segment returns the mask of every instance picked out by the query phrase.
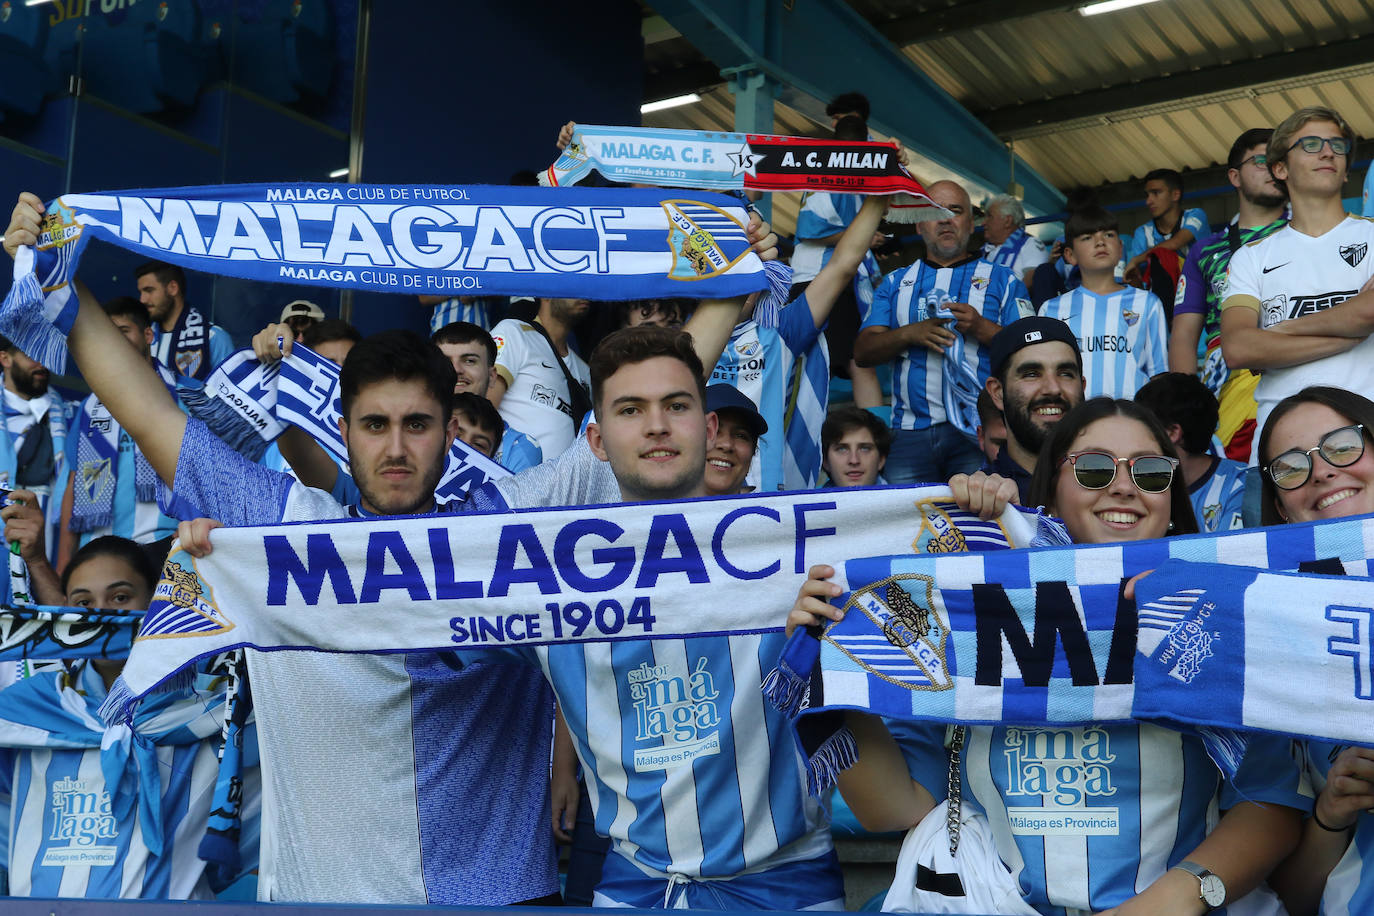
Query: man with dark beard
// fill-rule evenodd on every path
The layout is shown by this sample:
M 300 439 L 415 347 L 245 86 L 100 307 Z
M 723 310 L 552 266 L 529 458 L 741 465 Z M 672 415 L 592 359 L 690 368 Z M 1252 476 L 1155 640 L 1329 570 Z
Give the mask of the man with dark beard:
M 5 435 L 0 437 L 0 490 L 24 489 L 34 492 L 45 515 L 59 482 L 66 479 L 65 456 L 66 416 L 61 399 L 49 391 L 49 372 L 45 367 L 30 358 L 8 340 L 0 336 L 0 370 L 3 374 L 4 396 Z M 51 545 L 51 524 L 48 524 L 46 544 Z M 8 596 L 8 586 L 3 586 L 0 591 Z
M 986 384 L 986 391 L 1003 416 L 1007 430 L 1006 443 L 993 461 L 984 464 L 981 473 L 998 475 L 1016 482 L 1022 505 L 1027 503 L 1031 478 L 1040 450 L 1052 426 L 1066 413 L 1085 399 L 1082 360 L 1076 338 L 1064 322 L 1051 318 L 1035 316 L 1018 320 L 999 331 L 990 344 L 992 373 Z

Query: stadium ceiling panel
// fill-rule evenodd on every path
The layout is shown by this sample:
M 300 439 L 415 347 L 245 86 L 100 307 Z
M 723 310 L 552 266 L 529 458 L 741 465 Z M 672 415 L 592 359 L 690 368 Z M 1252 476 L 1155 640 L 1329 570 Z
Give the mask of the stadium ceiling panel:
M 1341 110 L 1361 137 L 1374 137 L 1374 60 L 1374 0 L 1162 0 L 1090 17 L 1059 0 L 849 0 L 849 5 L 925 75 L 1010 146 L 1025 163 L 1058 188 L 1125 182 L 1159 166 L 1201 170 L 1222 162 L 1235 135 L 1248 127 L 1273 126 L 1300 104 L 1326 104 Z M 645 116 L 645 124 L 729 129 L 731 97 L 722 90 L 719 70 L 687 41 L 668 28 L 654 41 L 646 25 L 646 100 L 705 89 L 718 102 L 693 113 L 690 106 Z M 778 130 L 816 134 L 827 128 L 815 99 L 801 100 L 795 91 L 778 106 Z M 792 15 L 807 15 L 807 0 L 794 0 Z M 866 87 L 836 84 L 832 94 Z

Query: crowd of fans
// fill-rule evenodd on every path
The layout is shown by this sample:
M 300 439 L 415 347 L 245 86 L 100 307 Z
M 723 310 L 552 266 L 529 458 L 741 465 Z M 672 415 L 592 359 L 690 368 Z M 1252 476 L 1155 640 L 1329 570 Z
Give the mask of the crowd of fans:
M 269 363 L 304 345 L 340 365 L 346 467 L 293 427 L 255 464 L 216 438 L 178 400 L 233 351 L 227 334 L 187 301 L 183 271 L 157 261 L 137 268 L 137 295 L 97 304 L 85 290 L 69 350 L 93 394 L 67 404 L 49 387 L 50 371 L 3 341 L 5 433 L 0 439 L 0 487 L 13 492 L 0 515 L 39 604 L 145 609 L 172 533 L 194 553 L 209 553 L 213 526 L 572 504 L 602 492 L 627 501 L 920 482 L 947 483 L 962 507 L 990 518 L 1011 502 L 1055 514 L 1076 543 L 1110 543 L 1340 517 L 1374 512 L 1374 380 L 1371 222 L 1345 214 L 1341 201 L 1355 134 L 1335 110 L 1308 108 L 1237 137 L 1227 160 L 1239 214 L 1214 232 L 1201 210 L 1184 208 L 1179 174 L 1158 169 L 1142 183 L 1150 220 L 1127 235 L 1113 213 L 1079 196 L 1051 245 L 1029 234 L 1020 202 L 1004 194 L 985 202 L 981 248 L 974 245 L 975 208 L 965 187 L 943 180 L 926 189 L 948 215 L 919 224 L 919 258 L 882 274 L 884 198 L 813 192 L 804 201 L 792 250 L 793 298 L 775 317 L 755 313 L 755 302 L 500 300 L 430 298 L 432 340 L 394 330 L 366 338 L 307 299 L 293 301 L 250 344 Z M 654 659 L 655 641 L 628 650 L 561 645 L 519 659 L 535 668 L 433 659 L 250 652 L 249 671 L 263 749 L 306 745 L 321 763 L 307 790 L 348 799 L 348 823 L 313 823 L 290 799 L 303 789 L 278 769 L 246 780 L 240 875 L 211 870 L 191 852 L 207 827 L 219 731 L 144 759 L 184 803 L 159 837 L 92 774 L 102 749 L 10 748 L 1 752 L 10 894 L 205 898 L 258 869 L 262 899 L 501 904 L 516 902 L 786 909 L 842 907 L 844 895 L 824 809 L 809 794 L 784 723 L 757 695 L 781 643 L 765 641 L 754 659 L 693 645 L 702 666 L 725 659 L 731 693 L 721 724 L 735 749 L 668 772 L 639 772 L 594 694 L 627 689 L 613 673 Z M 1361 869 L 1365 844 L 1374 842 L 1374 751 L 1271 739 L 1253 741 L 1236 776 L 1224 779 L 1195 738 L 1147 725 L 1061 729 L 917 727 L 855 712 L 846 717 L 859 753 L 837 788 L 862 825 L 878 833 L 979 812 L 990 826 L 985 853 L 1008 874 L 1007 912 L 1201 912 L 1243 899 L 1257 912 L 1361 912 L 1374 898 Z M 425 670 L 428 717 L 468 709 L 450 724 L 465 755 L 434 776 L 433 790 L 454 800 L 500 791 L 480 823 L 459 818 L 445 876 L 399 877 L 390 837 L 424 834 L 385 796 L 390 776 L 323 764 L 372 741 L 383 758 L 401 738 L 338 696 L 350 684 L 414 683 Z M 454 436 L 528 481 L 456 504 L 435 502 L 436 471 Z M 47 674 L 97 708 L 121 664 L 30 661 L 0 670 L 4 693 L 36 689 Z M 1110 804 L 1116 829 L 1027 828 L 1013 816 L 1026 799 L 1053 809 L 1072 784 L 1079 811 Z M 831 567 L 813 567 L 788 616 L 788 628 L 839 618 Z M 830 105 L 836 137 L 866 139 L 867 100 L 850 93 Z M 33 242 L 43 205 L 23 195 L 4 238 L 7 250 Z M 99 858 L 53 857 L 67 827 L 88 831 Z M 156 496 L 159 477 L 203 517 L 177 520 Z M 779 239 L 755 216 L 748 233 L 761 258 L 779 257 Z M 561 891 L 552 842 L 575 844 Z M 58 783 L 89 817 L 68 818 Z M 963 897 L 937 881 L 925 891 Z

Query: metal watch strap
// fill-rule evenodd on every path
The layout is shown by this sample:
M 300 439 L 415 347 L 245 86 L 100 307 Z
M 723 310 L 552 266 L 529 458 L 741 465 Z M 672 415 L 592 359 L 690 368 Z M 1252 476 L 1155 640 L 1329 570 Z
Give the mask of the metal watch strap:
M 966 735 L 966 728 L 961 725 L 952 727 L 947 738 L 949 757 L 947 792 L 947 831 L 949 839 L 949 850 L 952 858 L 958 850 L 961 822 L 961 804 L 962 782 L 961 757 Z
M 1185 860 L 1172 867 L 1189 873 L 1199 881 L 1199 898 L 1207 908 L 1207 912 L 1211 912 L 1224 904 L 1224 884 L 1217 875 L 1204 866 L 1192 861 Z M 1207 900 L 1205 888 L 1209 883 L 1208 879 L 1212 879 L 1219 886 L 1223 889 L 1223 901 L 1214 904 Z

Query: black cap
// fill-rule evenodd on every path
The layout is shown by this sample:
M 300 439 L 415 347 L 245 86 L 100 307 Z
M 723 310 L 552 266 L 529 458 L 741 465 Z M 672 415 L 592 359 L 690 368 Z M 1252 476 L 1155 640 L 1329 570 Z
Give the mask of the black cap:
M 1082 357 L 1078 342 L 1067 324 L 1061 320 L 1040 315 L 1020 319 L 1006 326 L 996 334 L 990 344 L 991 374 L 995 376 L 1013 354 L 1028 346 L 1055 341 L 1064 342 L 1074 351 L 1081 373 L 1082 367 Z
M 706 389 L 706 411 L 735 410 L 745 414 L 754 437 L 758 439 L 767 432 L 768 426 L 752 400 L 733 386 L 725 383 L 710 384 Z

